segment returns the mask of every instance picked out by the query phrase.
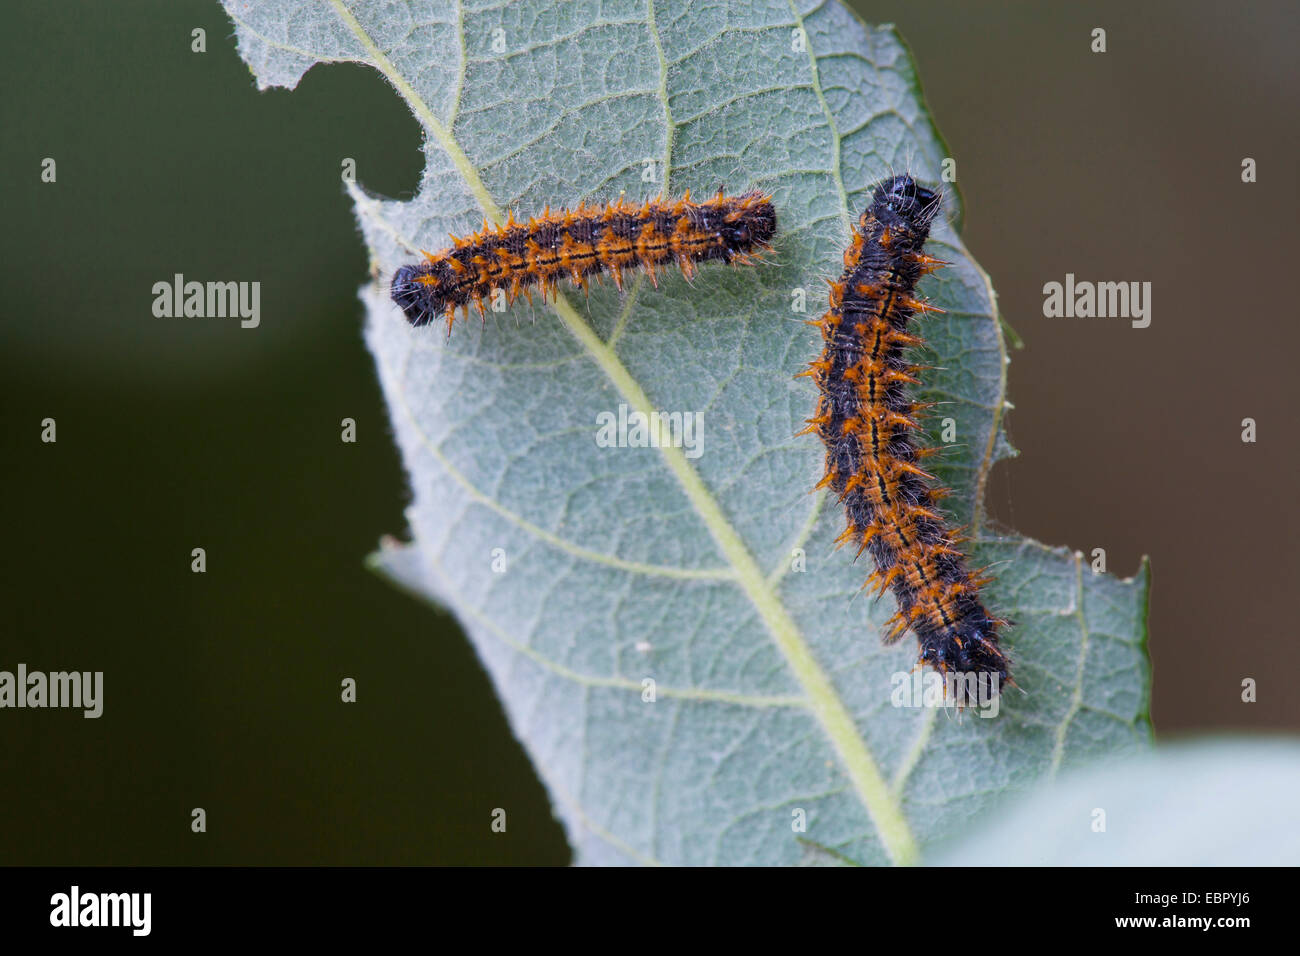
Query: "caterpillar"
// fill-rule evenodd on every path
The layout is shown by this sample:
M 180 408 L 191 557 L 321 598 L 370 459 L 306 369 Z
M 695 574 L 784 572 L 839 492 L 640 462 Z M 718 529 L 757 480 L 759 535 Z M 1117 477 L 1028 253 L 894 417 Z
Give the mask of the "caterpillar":
M 543 297 L 555 291 L 557 280 L 566 279 L 586 290 L 589 277 L 608 273 L 621 291 L 625 272 L 641 268 L 655 281 L 657 267 L 674 263 L 689 280 L 695 275 L 697 264 L 711 260 L 740 264 L 753 262 L 753 254 L 765 248 L 776 231 L 776 215 L 769 196 L 755 190 L 728 198 L 721 189 L 715 197 L 704 202 L 692 202 L 688 191 L 682 199 L 652 199 L 638 206 L 619 200 L 602 206 L 581 204 L 575 209 L 551 213 L 549 205 L 541 216 L 520 224 L 511 213 L 504 225 L 489 226 L 467 238 L 452 237 L 452 246 L 437 253 L 424 252 L 425 262 L 400 267 L 392 277 L 391 296 L 413 326 L 423 326 L 443 315 L 449 334 L 458 308 L 467 316 L 471 303 L 484 316 L 483 300 L 495 289 L 504 290 L 507 303 L 539 286 Z
M 839 281 L 831 284 L 829 310 L 814 325 L 821 329 L 824 350 L 805 372 L 820 388 L 817 412 L 802 433 L 817 432 L 826 447 L 825 475 L 816 487 L 830 487 L 844 506 L 847 526 L 836 543 L 857 543 L 859 555 L 868 550 L 876 567 L 867 585 L 875 583 L 878 595 L 891 588 L 899 609 L 888 623 L 884 639 L 890 645 L 912 630 L 919 642 L 919 660 L 940 672 L 996 676 L 998 690 L 1009 680 L 1009 662 L 999 647 L 998 628 L 1009 623 L 989 614 L 979 592 L 990 581 L 967 568 L 958 533 L 947 526 L 936 502 L 946 493 L 917 462 L 937 449 L 919 447 L 914 435 L 923 406 L 911 398 L 908 388 L 919 384 L 920 367 L 909 361 L 908 352 L 924 342 L 908 324 L 915 314 L 940 310 L 914 297 L 919 278 L 948 264 L 922 252 L 940 203 L 939 194 L 902 174 L 874 184 L 871 201 L 857 222 Z

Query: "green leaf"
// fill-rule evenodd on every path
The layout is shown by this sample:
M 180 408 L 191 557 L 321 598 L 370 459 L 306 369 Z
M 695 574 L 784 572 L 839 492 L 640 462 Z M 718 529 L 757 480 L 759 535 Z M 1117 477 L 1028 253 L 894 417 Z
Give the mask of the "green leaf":
M 982 865 L 1049 866 L 1294 866 L 1300 862 L 1300 813 L 1293 795 L 1300 789 L 1300 746 L 1293 740 L 1221 738 L 1175 745 L 1081 769 L 1043 786 L 976 821 L 966 839 L 946 842 L 929 860 L 933 864 L 970 867 L 973 860 Z
M 924 108 L 910 58 L 892 28 L 868 29 L 835 3 L 493 3 L 472 7 L 410 2 L 227 3 L 242 54 L 262 86 L 292 86 L 315 61 L 358 60 L 384 73 L 425 129 L 427 166 L 418 198 L 398 203 L 351 190 L 378 279 L 362 291 L 371 346 L 413 487 L 409 548 L 387 547 L 373 560 L 400 583 L 452 609 L 471 637 L 548 789 L 582 863 L 916 862 L 921 849 L 998 798 L 1080 759 L 1138 748 L 1149 740 L 1144 570 L 1131 582 L 1093 575 L 1076 555 L 985 530 L 980 504 L 990 465 L 1004 455 L 1005 351 L 990 285 L 955 233 L 958 198 L 951 186 L 930 248 L 953 264 L 923 287 L 947 313 L 920 323 L 932 351 L 925 398 L 942 403 L 930 426 L 935 444 L 945 416 L 955 420 L 958 439 L 939 465 L 956 521 L 974 527 L 977 562 L 996 565 L 991 604 L 1018 623 L 1006 636 L 1019 685 L 995 720 L 890 706 L 891 675 L 913 668 L 915 641 L 882 647 L 878 628 L 894 609 L 859 590 L 868 569 L 831 545 L 844 522 L 835 502 L 809 492 L 821 474 L 822 449 L 814 436 L 793 437 L 816 406 L 814 386 L 795 376 L 819 350 L 815 319 L 870 185 L 893 168 L 937 184 L 945 149 Z M 441 330 L 410 328 L 388 300 L 384 279 L 396 267 L 489 219 L 584 201 L 714 189 L 773 192 L 779 232 L 767 262 L 754 268 L 707 267 L 690 285 L 680 276 L 573 294 Z M 688 458 L 684 448 L 598 448 L 598 415 L 629 411 L 703 412 L 703 454 Z M 642 701 L 644 680 L 656 682 L 656 702 Z M 806 834 L 791 827 L 799 809 L 807 816 Z

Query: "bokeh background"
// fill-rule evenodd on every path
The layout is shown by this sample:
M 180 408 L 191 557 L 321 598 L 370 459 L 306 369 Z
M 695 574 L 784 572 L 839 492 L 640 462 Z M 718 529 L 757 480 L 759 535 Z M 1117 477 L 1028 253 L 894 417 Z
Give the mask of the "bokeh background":
M 0 101 L 0 158 L 6 223 L 0 241 L 0 425 L 4 571 L 0 578 L 0 668 L 105 670 L 108 716 L 94 722 L 70 711 L 0 711 L 0 864 L 566 863 L 569 852 L 543 792 L 456 623 L 377 580 L 361 564 L 382 533 L 402 533 L 407 489 L 361 329 L 366 256 L 339 179 L 342 157 L 354 157 L 362 184 L 384 195 L 410 197 L 422 167 L 418 124 L 377 74 L 355 65 L 314 67 L 296 91 L 257 93 L 216 0 L 8 3 L 0 50 L 8 81 Z M 1296 315 L 1279 283 L 1295 268 L 1299 8 L 1293 3 L 1054 4 L 854 1 L 868 23 L 895 22 L 914 52 L 929 104 L 957 162 L 968 246 L 992 276 L 1004 315 L 1026 343 L 1010 365 L 1010 436 L 1023 455 L 994 470 L 987 507 L 998 523 L 1045 542 L 1106 551 L 1109 570 L 1127 577 L 1152 556 L 1153 719 L 1159 738 L 1223 729 L 1263 732 L 1300 729 L 1300 649 L 1290 620 L 1297 573 Z M 232 320 L 161 321 L 151 316 L 151 285 L 174 274 L 262 282 L 262 328 L 249 333 Z M 1044 319 L 1042 285 L 1070 272 L 1083 279 L 1152 281 L 1153 325 L 1142 331 L 1118 320 Z M 337 702 L 341 677 L 359 680 L 358 704 Z M 190 833 L 189 809 L 206 808 L 209 833 Z M 489 832 L 491 808 L 508 809 L 508 833 Z M 207 548 L 208 573 L 189 573 L 193 546 Z M 42 418 L 57 418 L 58 444 L 39 442 Z M 341 418 L 358 421 L 357 444 L 339 443 Z M 1240 702 L 1242 678 L 1259 680 L 1258 703 Z M 1107 29 L 1108 53 L 1088 51 L 1093 27 Z M 40 161 L 57 159 L 58 184 L 40 183 Z M 1240 162 L 1258 160 L 1259 183 L 1241 184 Z M 1242 418 L 1258 420 L 1258 443 L 1240 442 Z M 207 53 L 190 52 L 193 28 L 207 29 Z

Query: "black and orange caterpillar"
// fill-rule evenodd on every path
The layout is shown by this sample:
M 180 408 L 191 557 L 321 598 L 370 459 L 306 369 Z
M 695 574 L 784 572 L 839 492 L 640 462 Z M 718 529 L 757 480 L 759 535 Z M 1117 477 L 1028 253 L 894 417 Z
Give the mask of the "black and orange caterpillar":
M 817 412 L 806 431 L 815 431 L 826 445 L 825 475 L 818 487 L 830 487 L 844 505 L 848 524 L 838 542 L 853 542 L 870 553 L 877 568 L 871 579 L 882 593 L 891 588 L 899 606 L 884 640 L 891 644 L 910 629 L 919 640 L 919 660 L 943 673 L 995 675 L 999 690 L 1009 679 L 1009 662 L 999 646 L 998 628 L 1008 623 L 991 615 L 981 600 L 980 589 L 989 582 L 967 568 L 958 534 L 948 527 L 936 504 L 944 492 L 917 462 L 935 449 L 920 449 L 914 437 L 923 406 L 912 399 L 908 388 L 919 384 L 919 368 L 908 359 L 907 351 L 924 343 L 907 325 L 916 313 L 939 311 L 913 295 L 919 278 L 947 264 L 922 252 L 941 199 L 937 193 L 900 174 L 877 184 L 844 256 L 844 273 L 832 287 L 829 310 L 816 324 L 822 332 L 824 350 L 804 374 L 813 378 L 821 392 Z
M 712 260 L 741 264 L 752 262 L 754 253 L 766 247 L 777 226 L 770 195 L 755 191 L 728 198 L 721 190 L 713 199 L 692 202 L 688 191 L 682 199 L 651 200 L 639 205 L 618 201 L 602 206 L 585 205 L 553 214 L 548 207 L 541 216 L 520 224 L 511 214 L 504 225 L 489 226 L 467 238 L 452 237 L 452 246 L 437 253 L 424 253 L 425 261 L 399 268 L 391 281 L 391 296 L 412 325 L 422 326 L 444 316 L 449 334 L 458 307 L 466 314 L 471 303 L 484 315 L 483 301 L 496 289 L 504 290 L 507 303 L 539 286 L 542 295 L 553 294 L 559 279 L 567 279 L 585 290 L 589 277 L 608 273 L 621 291 L 625 272 L 641 268 L 654 280 L 659 266 L 676 265 L 690 279 L 700 263 Z

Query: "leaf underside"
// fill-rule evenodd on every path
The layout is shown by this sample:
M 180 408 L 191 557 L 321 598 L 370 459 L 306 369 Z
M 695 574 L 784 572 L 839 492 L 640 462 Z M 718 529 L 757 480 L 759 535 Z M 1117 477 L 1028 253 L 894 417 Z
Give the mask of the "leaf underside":
M 1013 452 L 1003 434 L 1005 350 L 989 282 L 956 235 L 959 198 L 950 184 L 928 251 L 954 263 L 921 286 L 945 312 L 918 319 L 928 371 L 920 399 L 939 403 L 926 425 L 936 446 L 945 417 L 955 420 L 957 441 L 930 463 L 953 493 L 945 505 L 973 534 L 974 563 L 993 566 L 990 606 L 1015 622 L 1005 640 L 1022 693 L 1009 692 L 996 719 L 890 705 L 891 675 L 912 670 L 916 641 L 883 648 L 878 632 L 894 605 L 860 590 L 869 567 L 831 544 L 844 522 L 836 501 L 809 492 L 822 474 L 822 448 L 814 435 L 794 437 L 816 406 L 815 386 L 796 375 L 820 349 L 813 327 L 870 184 L 903 168 L 936 185 L 945 151 L 924 107 L 911 60 L 892 28 L 867 28 L 836 3 L 437 3 L 225 1 L 243 55 L 261 87 L 292 87 L 315 62 L 355 61 L 380 70 L 425 129 L 426 171 L 413 201 L 389 201 L 350 187 L 377 279 L 362 290 L 367 332 L 411 483 L 410 545 L 383 548 L 371 562 L 408 589 L 452 610 L 473 641 L 565 824 L 579 862 L 695 864 L 908 863 L 1008 792 L 1090 758 L 1141 748 L 1149 741 L 1145 566 L 1131 581 L 1093 574 L 1078 555 L 986 529 L 979 505 L 990 466 Z M 607 285 L 458 324 L 449 340 L 439 327 L 410 329 L 388 299 L 385 279 L 397 267 L 493 220 L 579 202 L 711 191 L 771 191 L 779 217 L 775 247 L 759 267 L 707 266 L 691 284 L 676 273 L 634 280 L 622 295 Z M 702 454 L 688 458 L 684 448 L 598 448 L 598 414 L 629 410 L 703 413 Z M 643 701 L 644 680 L 655 681 L 655 702 Z

